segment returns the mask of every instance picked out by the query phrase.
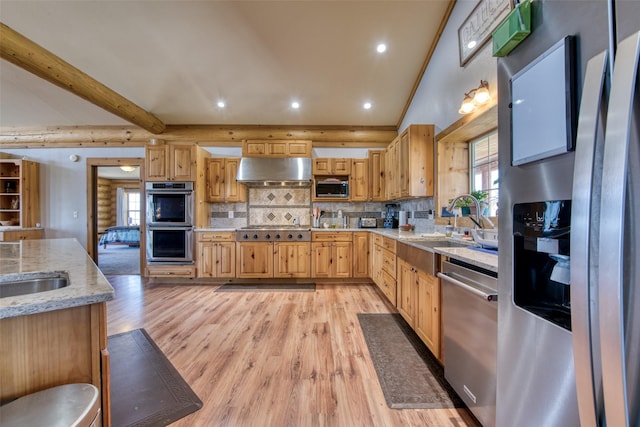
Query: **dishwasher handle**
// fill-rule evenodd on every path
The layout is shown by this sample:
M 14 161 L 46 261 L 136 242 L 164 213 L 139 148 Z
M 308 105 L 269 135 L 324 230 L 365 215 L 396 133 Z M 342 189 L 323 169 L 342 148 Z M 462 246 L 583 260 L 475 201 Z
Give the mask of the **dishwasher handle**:
M 450 274 L 439 272 L 438 277 L 452 284 L 460 287 L 488 301 L 493 302 L 498 300 L 498 293 L 488 293 L 474 287 L 452 277 Z

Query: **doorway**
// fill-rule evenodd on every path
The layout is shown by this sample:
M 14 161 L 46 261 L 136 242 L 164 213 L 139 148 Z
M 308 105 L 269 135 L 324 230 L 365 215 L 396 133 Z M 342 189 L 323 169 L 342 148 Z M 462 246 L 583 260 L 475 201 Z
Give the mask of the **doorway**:
M 144 220 L 145 216 L 144 191 L 144 158 L 88 158 L 87 162 L 88 202 L 87 210 L 88 216 L 87 245 L 89 254 L 105 275 L 140 275 L 145 264 Z

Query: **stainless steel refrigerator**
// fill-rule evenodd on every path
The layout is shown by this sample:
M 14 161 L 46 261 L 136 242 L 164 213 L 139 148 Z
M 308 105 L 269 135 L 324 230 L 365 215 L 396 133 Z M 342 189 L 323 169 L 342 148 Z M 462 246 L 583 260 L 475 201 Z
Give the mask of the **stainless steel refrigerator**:
M 640 36 L 640 0 L 535 0 L 532 4 L 532 32 L 509 56 L 498 59 L 500 188 L 499 217 L 500 240 L 496 425 L 500 427 L 523 426 L 565 427 L 578 426 L 640 427 L 640 93 L 638 71 Z M 528 97 L 516 95 L 549 91 L 541 75 L 554 54 L 564 60 L 559 63 L 565 74 L 555 95 L 545 95 L 528 116 L 523 109 Z M 554 109 L 546 106 L 546 98 L 551 105 L 556 94 L 560 104 Z M 545 133 L 560 126 L 560 132 Z

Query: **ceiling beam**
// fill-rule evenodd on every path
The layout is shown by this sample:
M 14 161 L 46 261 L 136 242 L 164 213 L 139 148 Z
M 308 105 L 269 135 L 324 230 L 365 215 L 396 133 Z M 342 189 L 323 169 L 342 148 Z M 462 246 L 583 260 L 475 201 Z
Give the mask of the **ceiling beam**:
M 166 126 L 161 120 L 60 58 L 4 24 L 0 22 L 0 56 L 4 59 L 110 112 L 117 116 L 154 134 L 159 134 L 163 132 Z
M 394 126 L 302 126 L 222 125 L 167 125 L 161 139 L 170 142 L 193 143 L 203 146 L 241 146 L 242 141 L 255 139 L 268 140 L 311 140 L 314 147 L 384 147 L 398 135 Z M 136 127 L 106 126 L 57 126 L 55 127 L 4 127 L 0 128 L 0 149 L 17 148 L 105 147 L 112 146 L 141 147 L 146 144 L 155 136 L 151 133 Z

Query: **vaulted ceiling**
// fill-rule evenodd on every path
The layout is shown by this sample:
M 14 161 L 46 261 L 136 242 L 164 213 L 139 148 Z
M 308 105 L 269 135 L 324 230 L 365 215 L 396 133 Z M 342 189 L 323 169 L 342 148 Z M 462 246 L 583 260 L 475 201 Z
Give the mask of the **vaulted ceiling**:
M 225 1 L 135 0 L 125 1 L 1 0 L 0 21 L 4 24 L 95 79 L 169 125 L 182 124 L 352 126 L 395 126 L 399 123 L 452 6 L 452 0 L 372 1 Z M 127 121 L 46 81 L 3 59 L 0 63 L 0 127 L 128 125 Z M 382 54 L 375 51 L 378 43 L 385 43 L 388 49 Z M 291 107 L 291 101 L 300 102 L 298 110 Z M 215 105 L 221 100 L 227 104 L 223 109 Z M 371 109 L 363 109 L 364 102 L 371 102 Z

